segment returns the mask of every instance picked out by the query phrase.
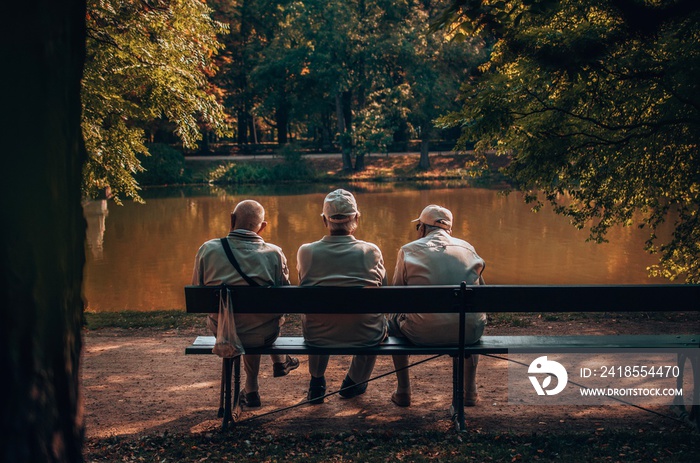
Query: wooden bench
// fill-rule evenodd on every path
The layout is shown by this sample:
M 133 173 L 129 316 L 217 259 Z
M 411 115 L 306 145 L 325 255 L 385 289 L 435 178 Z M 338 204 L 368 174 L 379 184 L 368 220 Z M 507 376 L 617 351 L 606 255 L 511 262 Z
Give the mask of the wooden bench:
M 700 307 L 700 285 L 655 285 L 523 286 L 462 286 L 397 286 L 357 288 L 327 287 L 267 287 L 229 286 L 235 310 L 239 313 L 345 313 L 350 314 L 373 313 L 459 313 L 461 321 L 468 312 L 648 312 L 697 311 Z M 320 348 L 307 345 L 301 337 L 280 337 L 272 346 L 246 349 L 247 354 L 340 355 L 368 354 L 377 355 L 449 355 L 455 358 L 453 372 L 453 419 L 458 430 L 465 430 L 463 400 L 463 358 L 471 354 L 503 354 L 512 351 L 558 352 L 568 348 L 602 352 L 618 349 L 673 350 L 700 353 L 700 334 L 690 335 L 663 334 L 645 335 L 513 336 L 483 336 L 478 344 L 464 345 L 463 323 L 460 323 L 460 343 L 455 346 L 415 346 L 403 338 L 389 338 L 379 346 L 356 348 Z M 219 417 L 223 418 L 222 429 L 239 418 L 240 360 L 223 359 Z M 186 286 L 185 290 L 187 313 L 217 313 L 222 287 L 200 286 Z M 185 350 L 185 354 L 212 354 L 215 337 L 200 336 Z M 689 420 L 700 425 L 700 391 L 695 386 Z M 700 362 L 697 355 L 690 355 L 694 384 L 700 385 Z M 682 369 L 685 364 L 685 357 L 678 359 L 681 372 L 678 382 L 682 385 Z

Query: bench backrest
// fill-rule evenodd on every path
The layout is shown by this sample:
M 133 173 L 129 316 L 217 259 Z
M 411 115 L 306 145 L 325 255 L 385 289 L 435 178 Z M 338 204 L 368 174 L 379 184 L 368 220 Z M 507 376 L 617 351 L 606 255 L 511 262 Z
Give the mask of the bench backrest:
M 297 286 L 269 287 L 227 286 L 231 291 L 233 305 L 238 312 L 281 313 L 351 313 L 430 312 L 440 313 L 449 312 L 459 312 L 465 303 L 465 291 L 458 286 L 366 287 L 301 287 Z M 187 286 L 185 289 L 187 312 L 194 313 L 209 313 L 218 312 L 220 287 L 196 286 Z
M 700 309 L 700 285 L 590 285 L 580 286 L 548 285 L 504 286 L 498 285 L 464 286 L 398 286 L 345 288 L 341 287 L 301 287 L 297 286 L 271 287 L 227 286 L 231 291 L 232 301 L 237 311 L 243 313 L 368 313 L 381 312 L 385 313 L 402 312 L 412 313 L 485 312 L 599 312 L 622 311 L 634 312 L 695 311 Z M 218 313 L 220 293 L 223 287 L 209 286 L 185 286 L 187 313 Z

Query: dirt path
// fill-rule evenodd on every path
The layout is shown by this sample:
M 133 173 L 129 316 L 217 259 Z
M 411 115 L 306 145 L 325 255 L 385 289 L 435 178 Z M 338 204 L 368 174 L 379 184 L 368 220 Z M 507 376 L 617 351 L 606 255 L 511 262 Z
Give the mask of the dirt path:
M 197 334 L 205 334 L 205 330 L 189 331 L 166 331 L 105 329 L 85 333 L 82 373 L 82 388 L 88 438 L 168 433 L 194 433 L 218 429 L 221 421 L 217 418 L 220 360 L 215 356 L 184 356 L 184 350 Z M 335 395 L 319 406 L 307 405 L 280 413 L 258 418 L 241 426 L 263 427 L 270 432 L 350 431 L 356 429 L 398 430 L 412 428 L 448 430 L 452 427 L 447 410 L 451 396 L 451 367 L 449 358 L 440 358 L 412 368 L 413 404 L 405 409 L 394 406 L 388 399 L 395 386 L 395 376 L 389 375 L 371 383 L 366 394 L 348 401 Z M 673 420 L 626 405 L 599 407 L 582 406 L 552 407 L 523 406 L 507 402 L 507 361 L 485 357 L 480 362 L 478 379 L 480 402 L 476 407 L 467 408 L 467 426 L 476 432 L 495 429 L 518 432 L 550 432 L 557 429 L 592 431 L 607 429 L 656 429 L 679 426 Z M 524 328 L 490 326 L 486 334 L 598 333 L 602 334 L 667 332 L 688 333 L 700 331 L 699 314 L 691 314 L 669 321 L 603 319 L 593 323 L 589 320 L 556 323 L 539 320 Z M 264 356 L 260 376 L 262 408 L 243 411 L 245 419 L 296 404 L 305 397 L 309 379 L 306 358 L 300 358 L 302 365 L 286 377 L 273 378 L 270 358 Z M 329 390 L 337 390 L 346 372 L 350 357 L 331 358 L 327 376 Z M 379 357 L 374 376 L 392 371 L 391 358 Z M 666 415 L 671 413 L 668 407 L 657 407 L 653 411 Z

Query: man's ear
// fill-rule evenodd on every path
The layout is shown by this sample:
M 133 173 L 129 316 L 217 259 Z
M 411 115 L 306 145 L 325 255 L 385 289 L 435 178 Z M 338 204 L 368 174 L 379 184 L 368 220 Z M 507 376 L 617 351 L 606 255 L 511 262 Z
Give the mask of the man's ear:
M 235 230 L 236 217 L 234 213 L 232 211 L 231 216 L 231 231 Z
M 260 234 L 261 234 L 264 229 L 265 229 L 268 224 L 266 221 L 263 221 L 260 226 L 259 230 L 255 233 Z
M 323 216 L 322 214 L 322 218 L 324 226 L 324 227 L 328 228 L 328 224 L 327 219 L 324 214 Z

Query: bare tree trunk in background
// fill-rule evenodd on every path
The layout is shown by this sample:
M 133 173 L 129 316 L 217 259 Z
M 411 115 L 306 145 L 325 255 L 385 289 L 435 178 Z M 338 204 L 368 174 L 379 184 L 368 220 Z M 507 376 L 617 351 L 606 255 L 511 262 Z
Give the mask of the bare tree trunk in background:
M 335 99 L 336 101 L 336 114 L 342 154 L 343 170 L 349 171 L 353 168 L 352 163 L 351 152 L 352 150 L 350 136 L 348 132 L 348 128 L 345 117 L 346 111 L 343 105 L 343 99 L 341 93 L 336 93 Z
M 288 130 L 290 114 L 289 105 L 286 100 L 286 96 L 283 91 L 280 91 L 280 102 L 279 102 L 275 112 L 277 135 L 277 141 L 280 146 L 284 145 L 288 143 Z
M 237 109 L 237 143 L 239 147 L 250 142 L 249 134 L 253 134 L 252 126 L 255 122 L 252 118 L 250 112 L 248 81 L 248 73 L 250 68 L 247 66 L 246 59 L 245 49 L 252 33 L 251 24 L 249 20 L 249 10 L 251 2 L 245 0 L 240 3 L 239 11 L 240 15 L 239 21 L 240 47 L 235 53 L 242 53 L 238 57 L 240 61 L 240 65 L 235 76 L 233 78 L 236 84 L 236 92 L 237 96 L 234 105 Z
M 81 331 L 83 303 L 81 297 L 85 228 L 81 205 L 81 171 L 85 156 L 80 124 L 80 83 L 85 55 L 85 0 L 32 0 L 6 4 L 1 19 L 2 105 L 3 170 L 1 188 L 3 222 L 0 257 L 1 272 L 0 364 L 4 392 L 0 395 L 3 444 L 0 448 L 0 462 L 81 462 L 84 431 L 79 392 L 79 363 L 82 344 Z
M 429 140 L 426 136 L 421 139 L 420 158 L 418 168 L 422 170 L 426 170 L 430 169 L 429 148 Z
M 365 164 L 365 154 L 363 153 L 357 153 L 355 157 L 355 171 L 359 172 L 364 171 L 366 167 Z

